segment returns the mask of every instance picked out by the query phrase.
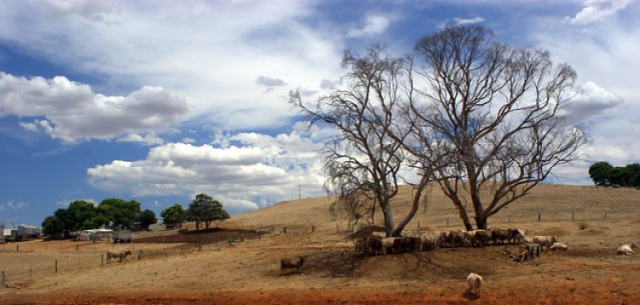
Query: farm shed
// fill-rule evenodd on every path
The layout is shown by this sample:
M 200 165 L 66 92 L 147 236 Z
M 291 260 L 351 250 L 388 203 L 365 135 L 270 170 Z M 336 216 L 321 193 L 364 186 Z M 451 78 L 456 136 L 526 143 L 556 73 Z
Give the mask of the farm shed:
M 105 229 L 94 229 L 92 230 L 85 230 L 81 232 L 80 233 L 76 238 L 75 240 L 78 241 L 104 241 L 109 242 L 112 240 L 114 232 L 113 230 Z
M 40 238 L 41 236 L 41 229 L 37 227 L 33 226 L 24 225 L 20 225 L 18 226 L 17 235 L 17 239 L 21 241 L 31 240 Z

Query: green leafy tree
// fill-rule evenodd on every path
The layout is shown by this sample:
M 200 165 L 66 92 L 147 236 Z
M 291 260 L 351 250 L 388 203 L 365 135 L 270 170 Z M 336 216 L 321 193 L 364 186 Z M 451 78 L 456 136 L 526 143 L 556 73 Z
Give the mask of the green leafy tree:
M 138 219 L 141 212 L 140 203 L 134 200 L 128 201 L 120 199 L 110 198 L 102 201 L 98 206 L 98 213 L 103 216 L 111 222 L 112 222 L 114 227 L 118 227 L 131 228 Z
M 189 206 L 187 211 L 188 219 L 192 221 L 196 222 L 196 229 L 199 230 L 199 226 L 201 222 L 205 222 L 205 228 L 209 230 L 209 226 L 212 221 L 221 221 L 230 218 L 229 214 L 224 209 L 221 203 L 209 196 L 205 194 L 198 194 Z
M 148 229 L 151 224 L 155 224 L 157 221 L 156 216 L 154 212 L 148 209 L 145 209 L 145 210 L 141 212 L 139 217 L 138 220 L 140 223 L 142 228 L 148 230 Z
M 611 164 L 607 162 L 598 162 L 591 165 L 588 172 L 595 185 L 607 185 L 611 183 L 609 179 L 613 168 Z
M 63 221 L 61 220 L 57 217 L 52 215 L 53 216 L 50 216 L 46 217 L 42 223 L 42 230 L 45 235 L 49 235 L 55 237 L 53 238 L 57 238 L 64 230 L 65 229 Z
M 87 202 L 80 199 L 69 204 L 68 209 L 59 209 L 53 214 L 64 224 L 64 229 L 74 231 L 89 229 L 95 228 L 93 220 L 97 215 L 97 211 L 93 203 Z
M 165 224 L 172 225 L 178 228 L 180 228 L 182 224 L 187 218 L 187 213 L 182 206 L 178 204 L 174 204 L 161 212 L 161 216 L 163 217 Z
M 636 163 L 634 163 L 626 166 L 627 180 L 627 184 L 632 187 L 636 187 L 640 186 L 640 164 Z

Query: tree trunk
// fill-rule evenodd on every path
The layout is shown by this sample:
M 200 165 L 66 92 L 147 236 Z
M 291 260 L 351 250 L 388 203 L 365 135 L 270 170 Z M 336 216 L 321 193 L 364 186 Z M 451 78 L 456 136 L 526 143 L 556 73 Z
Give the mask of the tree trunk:
M 416 192 L 414 196 L 411 210 L 394 231 L 392 236 L 399 236 L 404 229 L 404 228 L 413 218 L 417 212 L 419 208 L 420 202 L 421 197 L 422 199 L 422 193 L 427 184 L 427 177 L 429 176 L 424 176 L 422 181 L 418 186 Z M 425 201 L 425 206 L 427 204 Z
M 383 208 L 383 212 L 385 228 L 385 233 L 387 237 L 391 237 L 393 232 L 393 227 L 394 227 L 392 214 L 391 209 L 389 203 L 385 204 Z
M 472 231 L 473 227 L 464 207 L 460 201 L 454 202 L 454 203 L 459 212 L 459 215 L 467 231 Z
M 196 225 L 196 230 L 199 230 L 199 221 L 195 221 Z
M 479 230 L 486 230 L 488 229 L 487 222 L 487 218 L 482 216 L 478 216 L 476 217 L 475 218 L 478 231 Z

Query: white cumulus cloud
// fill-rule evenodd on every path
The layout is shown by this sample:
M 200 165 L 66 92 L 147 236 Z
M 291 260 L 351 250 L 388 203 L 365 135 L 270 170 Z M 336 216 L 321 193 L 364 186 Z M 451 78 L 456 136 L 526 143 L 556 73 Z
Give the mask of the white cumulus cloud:
M 609 16 L 614 14 L 618 11 L 624 9 L 630 2 L 630 0 L 587 0 L 582 10 L 575 15 L 575 17 L 571 18 L 567 17 L 567 19 L 570 23 L 579 24 L 586 24 L 598 22 L 602 21 Z
M 28 78 L 15 76 L 0 72 L 0 116 L 13 115 L 29 121 L 22 121 L 20 125 L 27 130 L 34 131 L 40 130 L 55 138 L 68 142 L 73 142 L 79 139 L 109 139 L 123 136 L 122 141 L 136 141 L 158 144 L 162 142 L 152 134 L 135 135 L 140 132 L 145 133 L 164 129 L 177 122 L 188 113 L 189 108 L 184 98 L 158 87 L 144 87 L 126 96 L 107 96 L 93 92 L 90 86 L 71 81 L 61 75 L 50 79 L 39 77 Z

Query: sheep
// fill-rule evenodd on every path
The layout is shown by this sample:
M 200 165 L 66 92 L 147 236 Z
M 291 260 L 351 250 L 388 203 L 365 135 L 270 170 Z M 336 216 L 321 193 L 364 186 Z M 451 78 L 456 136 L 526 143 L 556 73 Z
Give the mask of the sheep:
M 498 243 L 501 244 L 509 243 L 509 242 L 511 238 L 511 233 L 509 229 L 493 229 L 492 231 L 491 229 L 493 243 L 497 245 Z
M 420 242 L 419 251 L 428 250 L 433 250 L 438 249 L 441 238 L 441 234 L 437 232 L 431 232 L 428 234 L 424 234 L 420 236 Z
M 396 237 L 386 237 L 388 238 L 384 238 L 381 240 L 382 244 L 382 251 L 383 255 L 385 255 L 390 252 L 393 252 L 394 248 L 394 245 Z
M 121 263 L 125 257 L 126 259 L 126 256 L 130 255 L 133 253 L 129 250 L 125 250 L 127 251 L 121 252 L 107 251 L 106 255 L 107 257 L 107 263 L 110 263 L 110 260 L 113 258 L 118 258 Z
M 448 235 L 448 242 L 451 247 L 462 246 L 466 245 L 466 232 L 464 231 L 450 231 Z
M 475 273 L 470 273 L 467 277 L 466 282 L 467 280 L 468 287 L 469 287 L 467 291 L 474 294 L 476 298 L 480 298 L 480 291 L 483 284 L 483 278 L 479 275 Z
M 526 236 L 526 232 L 525 230 L 517 229 L 507 229 L 510 233 L 510 237 L 512 245 L 513 244 L 520 244 L 524 242 L 525 242 Z
M 638 248 L 636 247 L 638 246 L 634 243 L 630 244 L 626 244 L 619 247 L 618 246 L 617 253 L 617 254 L 622 255 L 622 254 L 627 255 L 629 255 L 635 253 L 632 249 Z
M 539 244 L 541 247 L 541 249 L 547 248 L 547 251 L 555 242 L 559 241 L 558 240 L 556 236 L 534 236 L 533 239 L 533 243 Z
M 568 246 L 566 244 L 558 242 L 556 242 L 548 249 L 554 251 L 561 250 L 559 251 L 564 251 L 568 250 Z
M 383 248 L 382 242 L 382 238 L 372 236 L 367 239 L 367 244 L 368 246 L 367 251 L 372 254 L 377 254 L 382 252 Z
M 472 247 L 475 247 L 476 245 L 480 247 L 484 247 L 489 245 L 491 240 L 492 240 L 492 233 L 491 231 L 483 230 L 473 230 L 475 231 L 471 231 L 467 232 L 468 241 Z
M 295 258 L 284 258 L 280 260 L 280 266 L 281 274 L 283 273 L 285 269 L 292 268 L 296 268 L 296 272 L 300 274 L 300 269 L 303 265 L 306 259 L 306 256 L 299 256 Z
M 408 252 L 412 251 L 420 245 L 420 238 L 412 236 L 401 236 L 403 237 L 399 237 L 394 240 L 394 251 L 396 251 L 396 253 L 407 252 Z

